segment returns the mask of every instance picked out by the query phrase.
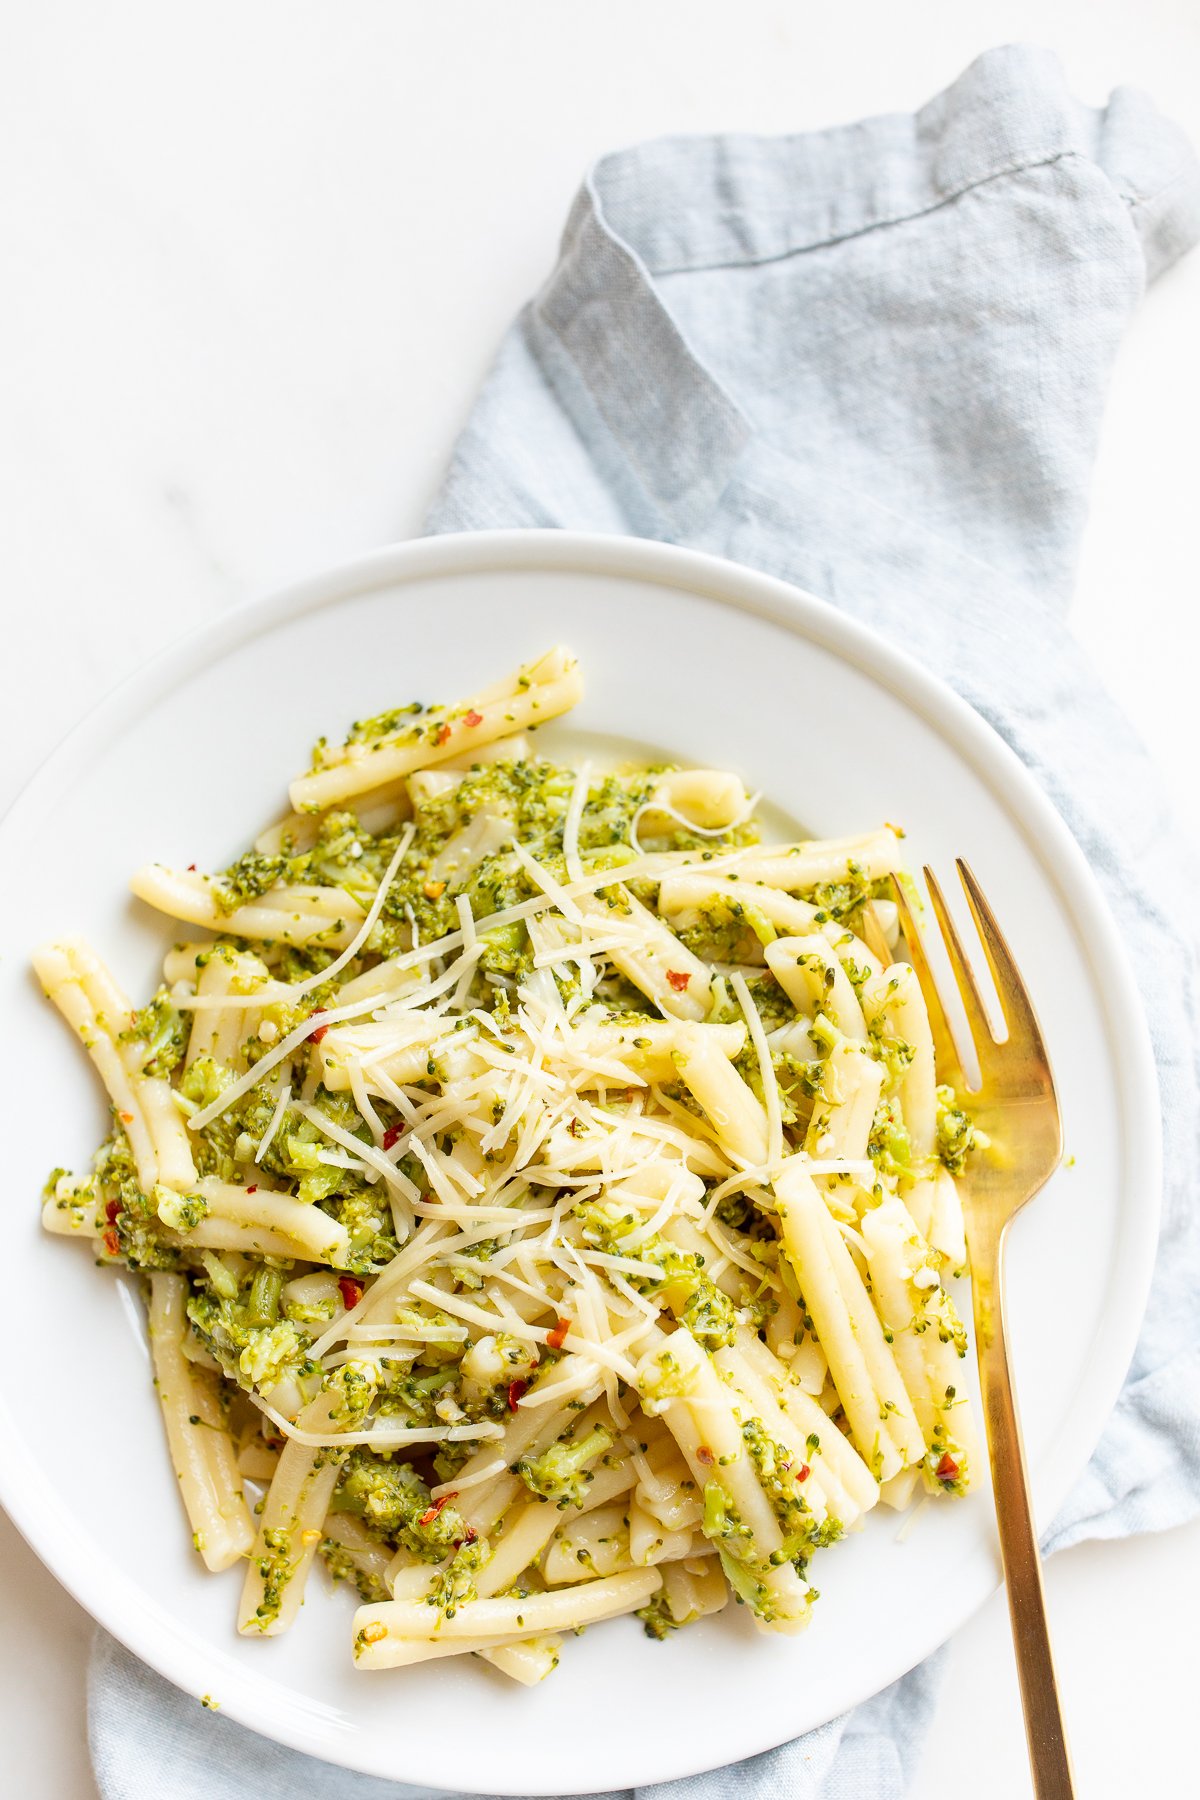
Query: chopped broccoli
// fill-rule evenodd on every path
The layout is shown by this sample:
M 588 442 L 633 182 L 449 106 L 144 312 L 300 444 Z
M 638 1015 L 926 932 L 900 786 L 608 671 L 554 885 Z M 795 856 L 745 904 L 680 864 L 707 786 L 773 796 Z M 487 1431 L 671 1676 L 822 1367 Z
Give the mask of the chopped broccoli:
M 355 1514 L 390 1544 L 405 1548 L 424 1561 L 439 1562 L 477 1540 L 448 1495 L 433 1501 L 428 1485 L 411 1465 L 359 1446 L 351 1451 L 344 1464 L 333 1499 L 333 1510 Z
M 189 1233 L 209 1212 L 208 1202 L 198 1193 L 184 1196 L 160 1184 L 155 1187 L 153 1197 L 158 1218 L 169 1228 L 182 1234 Z
M 981 1143 L 981 1137 L 968 1114 L 959 1105 L 953 1087 L 939 1086 L 936 1091 L 937 1105 L 937 1153 L 950 1174 L 957 1176 L 963 1173 L 967 1158 Z
M 589 1465 L 611 1448 L 615 1440 L 611 1431 L 598 1423 L 582 1439 L 560 1439 L 536 1457 L 523 1457 L 511 1468 L 533 1493 L 563 1508 L 582 1502 L 590 1478 Z
M 642 1621 L 646 1635 L 661 1642 L 680 1626 L 672 1614 L 664 1594 L 660 1590 L 646 1605 L 638 1609 L 635 1616 Z
M 742 1422 L 742 1437 L 755 1467 L 760 1486 L 771 1504 L 784 1535 L 784 1544 L 773 1560 L 779 1563 L 792 1562 L 802 1573 L 812 1549 L 821 1541 L 831 1541 L 842 1532 L 840 1526 L 828 1520 L 817 1523 L 804 1497 L 799 1478 L 806 1465 L 799 1465 L 790 1451 L 771 1437 L 756 1416 Z
M 131 1147 L 123 1130 L 118 1128 L 96 1154 L 93 1178 L 97 1208 L 109 1222 L 103 1241 L 110 1254 L 120 1256 L 131 1268 L 149 1270 L 175 1270 L 180 1264 L 180 1251 L 165 1240 L 166 1230 L 158 1215 L 154 1201 L 141 1191 Z
M 882 1174 L 900 1178 L 909 1177 L 914 1173 L 912 1143 L 895 1100 L 884 1094 L 879 1101 L 868 1142 L 868 1155 Z
M 425 711 L 421 703 L 413 702 L 352 723 L 346 737 L 346 743 L 374 743 L 381 739 L 395 736 L 405 729 L 406 722 Z M 417 736 L 417 727 L 409 727 L 410 735 Z
M 246 1382 L 257 1387 L 273 1387 L 288 1373 L 292 1373 L 304 1362 L 308 1339 L 292 1321 L 283 1321 L 261 1328 L 248 1327 L 245 1343 L 239 1354 L 238 1367 Z
M 219 882 L 213 884 L 212 893 L 217 906 L 225 913 L 232 913 L 246 903 L 262 896 L 284 879 L 288 872 L 288 859 L 282 856 L 270 856 L 251 850 L 239 858 L 226 870 Z
M 185 1052 L 191 1029 L 190 1024 L 172 1003 L 165 988 L 160 988 L 149 1004 L 132 1014 L 130 1026 L 119 1035 L 123 1042 L 141 1041 L 146 1045 L 146 1056 L 142 1066 L 145 1073 L 152 1076 L 165 1077 L 177 1066 Z
M 306 1354 L 312 1336 L 300 1325 L 290 1320 L 260 1325 L 253 1321 L 261 1315 L 253 1300 L 253 1281 L 248 1282 L 245 1294 L 229 1295 L 231 1272 L 226 1265 L 213 1258 L 216 1273 L 205 1258 L 203 1275 L 198 1275 L 186 1309 L 192 1327 L 229 1376 L 243 1386 L 272 1386 L 287 1376 L 301 1381 L 315 1371 Z
M 317 1551 L 334 1583 L 348 1582 L 355 1587 L 362 1601 L 369 1604 L 387 1600 L 389 1595 L 385 1585 L 379 1577 L 363 1568 L 349 1551 L 332 1539 L 324 1538 Z
M 680 1319 L 705 1348 L 712 1350 L 734 1343 L 737 1321 L 735 1305 L 704 1271 L 702 1256 L 684 1252 L 659 1235 L 626 1249 L 623 1240 L 637 1223 L 630 1215 L 594 1201 L 577 1208 L 586 1241 L 608 1253 L 635 1256 L 638 1261 L 659 1268 L 661 1275 L 629 1274 L 626 1279 L 642 1294 L 662 1294 Z

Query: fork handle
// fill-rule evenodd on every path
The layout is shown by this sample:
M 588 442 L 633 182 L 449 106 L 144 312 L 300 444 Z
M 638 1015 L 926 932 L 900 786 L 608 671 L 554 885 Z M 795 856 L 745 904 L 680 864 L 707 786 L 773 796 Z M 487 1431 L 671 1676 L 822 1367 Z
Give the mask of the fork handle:
M 978 1364 L 997 1522 L 1036 1800 L 1074 1800 L 1074 1784 L 1048 1628 L 1040 1558 L 1028 1484 L 1018 1412 L 1013 1391 L 1006 1344 L 1003 1277 L 1004 1230 L 989 1241 L 972 1244 L 972 1291 Z

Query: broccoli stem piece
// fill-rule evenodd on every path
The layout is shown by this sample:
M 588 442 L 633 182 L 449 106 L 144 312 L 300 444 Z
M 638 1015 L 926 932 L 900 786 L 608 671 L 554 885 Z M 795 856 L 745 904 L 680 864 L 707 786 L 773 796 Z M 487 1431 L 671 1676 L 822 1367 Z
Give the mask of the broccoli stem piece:
M 589 1477 L 587 1466 L 612 1447 L 614 1440 L 612 1433 L 602 1424 L 597 1424 L 583 1437 L 575 1440 L 565 1439 L 551 1445 L 536 1458 L 521 1458 L 512 1468 L 533 1493 L 563 1508 L 578 1503 L 583 1499 Z

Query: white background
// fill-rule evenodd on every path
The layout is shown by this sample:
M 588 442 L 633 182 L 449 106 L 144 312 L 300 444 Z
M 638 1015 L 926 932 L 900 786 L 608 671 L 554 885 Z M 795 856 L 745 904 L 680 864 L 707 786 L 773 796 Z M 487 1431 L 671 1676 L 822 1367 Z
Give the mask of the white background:
M 1057 48 L 1078 94 L 1095 104 L 1122 81 L 1142 86 L 1200 142 L 1200 12 L 1184 0 L 592 0 L 209 0 L 9 3 L 0 78 L 0 482 L 1 805 L 96 695 L 183 630 L 260 591 L 416 529 L 501 331 L 550 265 L 562 220 L 585 166 L 601 150 L 679 129 L 796 130 L 922 103 L 985 46 L 1025 38 Z M 1157 753 L 1184 825 L 1197 834 L 1195 496 L 1200 385 L 1200 255 L 1153 288 L 1124 345 L 1111 396 L 1073 622 Z M 1200 1608 L 1200 1524 L 1161 1537 L 1073 1550 L 1050 1565 L 1047 1588 L 1083 1796 L 1182 1795 L 1193 1779 L 1195 1619 Z M 7 1791 L 26 1800 L 94 1800 L 85 1744 L 84 1679 L 90 1625 L 0 1517 L 0 1729 Z M 956 1642 L 939 1718 L 913 1792 L 916 1800 L 1016 1800 L 1029 1789 L 1003 1600 L 995 1599 Z M 66 1428 L 79 1395 L 47 1396 L 47 1429 Z

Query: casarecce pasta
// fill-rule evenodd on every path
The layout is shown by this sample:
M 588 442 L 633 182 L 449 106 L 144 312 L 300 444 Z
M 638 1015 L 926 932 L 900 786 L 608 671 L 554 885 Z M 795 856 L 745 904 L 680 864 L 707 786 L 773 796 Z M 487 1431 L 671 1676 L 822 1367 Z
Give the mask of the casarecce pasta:
M 550 1673 L 567 1632 L 633 1612 L 656 1638 L 738 1601 L 766 1631 L 796 1632 L 812 1611 L 811 1563 L 878 1504 L 968 1491 L 977 1465 L 971 1409 L 957 1379 L 967 1340 L 945 1280 L 966 1258 L 954 1177 L 977 1135 L 937 1072 L 919 985 L 902 959 L 888 878 L 902 872 L 901 835 L 890 825 L 856 838 L 763 845 L 742 779 L 722 770 L 557 765 L 528 736 L 580 698 L 578 663 L 561 647 L 453 707 L 408 706 L 356 725 L 290 785 L 291 810 L 221 875 L 149 865 L 131 879 L 137 896 L 190 929 L 168 952 L 158 993 L 136 1010 L 88 946 L 72 938 L 35 955 L 44 988 L 88 1050 L 112 1103 L 112 1131 L 85 1177 L 53 1172 L 43 1222 L 142 1278 L 166 1438 L 197 1551 L 211 1571 L 243 1568 L 238 1629 L 267 1637 L 292 1626 L 317 1561 L 361 1599 L 347 1639 L 367 1670 L 472 1653 L 523 1684 Z

